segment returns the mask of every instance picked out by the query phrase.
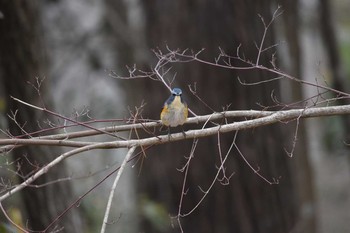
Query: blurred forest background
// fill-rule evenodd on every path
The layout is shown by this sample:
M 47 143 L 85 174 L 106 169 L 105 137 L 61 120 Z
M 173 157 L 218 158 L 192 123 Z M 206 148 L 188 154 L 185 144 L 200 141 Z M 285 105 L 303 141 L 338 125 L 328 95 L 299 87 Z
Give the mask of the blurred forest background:
M 257 50 L 254 43 L 260 43 L 264 30 L 259 14 L 268 22 L 280 4 L 282 15 L 274 21 L 266 36 L 265 46 L 279 44 L 261 56 L 261 64 L 270 66 L 271 55 L 276 52 L 278 66 L 287 73 L 311 82 L 319 82 L 349 93 L 350 53 L 350 3 L 344 0 L 287 0 L 283 1 L 267 0 L 186 1 L 182 0 L 48 0 L 44 1 L 26 0 L 0 0 L 0 128 L 14 135 L 24 134 L 9 116 L 18 109 L 16 118 L 28 132 L 64 122 L 18 104 L 11 99 L 10 95 L 40 106 L 45 106 L 67 116 L 83 121 L 89 119 L 129 118 L 129 110 L 146 102 L 142 114 L 144 118 L 158 120 L 161 106 L 170 93 L 161 83 L 146 79 L 120 80 L 109 77 L 109 69 L 121 75 L 128 75 L 125 66 L 136 64 L 145 71 L 158 62 L 151 49 L 159 48 L 165 51 L 165 47 L 198 50 L 205 48 L 202 58 L 213 62 L 220 48 L 235 56 L 238 45 L 248 59 L 256 60 Z M 196 211 L 181 220 L 184 232 L 252 232 L 256 233 L 299 232 L 350 232 L 350 181 L 348 149 L 343 142 L 350 142 L 350 117 L 331 117 L 305 120 L 300 124 L 296 149 L 291 159 L 285 151 L 292 148 L 296 123 L 273 125 L 238 133 L 238 145 L 243 154 L 267 178 L 280 178 L 278 185 L 269 185 L 257 176 L 233 150 L 227 162 L 227 174 L 233 174 L 228 185 L 216 184 Z M 155 147 L 147 151 L 147 157 L 143 162 L 127 168 L 116 194 L 111 217 L 115 222 L 107 227 L 108 232 L 180 232 L 179 227 L 172 217 L 177 215 L 184 173 L 179 172 L 191 150 L 192 141 L 182 141 Z M 196 86 L 197 93 L 214 111 L 221 111 L 227 107 L 231 110 L 258 109 L 275 105 L 271 93 L 284 104 L 300 102 L 292 107 L 311 106 L 316 99 L 308 99 L 318 94 L 318 89 L 283 80 L 251 86 L 241 85 L 237 77 L 248 82 L 255 82 L 272 78 L 268 72 L 227 70 L 193 62 L 175 64 L 167 78 L 171 79 L 176 72 L 174 85 L 182 88 L 191 109 L 197 114 L 207 114 L 212 112 L 190 93 L 188 85 Z M 38 188 L 28 188 L 2 203 L 10 216 L 31 229 L 39 231 L 44 229 L 70 204 L 120 164 L 126 151 L 98 150 L 70 158 L 35 183 L 40 184 L 63 178 L 70 179 Z M 58 222 L 57 230 L 63 228 L 62 232 L 99 232 L 112 181 L 108 179 L 84 199 Z M 206 188 L 211 182 L 219 164 L 217 136 L 200 140 L 189 173 L 187 194 L 182 206 L 186 213 L 199 201 L 203 194 L 198 187 Z M 10 152 L 14 167 L 7 166 L 10 154 L 0 156 L 1 194 L 6 191 L 6 182 L 15 183 L 23 179 L 34 170 L 61 154 L 65 150 L 42 147 L 26 147 Z M 230 133 L 221 137 L 222 151 L 228 150 L 234 134 Z M 0 233 L 13 228 L 1 213 Z M 34 87 L 38 79 L 44 79 L 40 88 L 40 96 Z M 346 99 L 332 104 L 347 104 Z M 107 136 L 94 139 L 105 141 Z

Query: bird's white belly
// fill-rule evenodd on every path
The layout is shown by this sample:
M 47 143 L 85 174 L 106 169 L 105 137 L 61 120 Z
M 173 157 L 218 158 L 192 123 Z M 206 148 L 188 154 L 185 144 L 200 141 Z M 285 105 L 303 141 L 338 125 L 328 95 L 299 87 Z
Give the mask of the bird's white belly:
M 166 122 L 168 122 L 169 126 L 174 127 L 178 126 L 179 125 L 183 125 L 186 120 L 185 115 L 184 113 L 185 109 L 183 106 L 182 108 L 178 109 L 171 108 L 168 110 L 169 112 L 165 118 L 167 119 L 164 119 Z

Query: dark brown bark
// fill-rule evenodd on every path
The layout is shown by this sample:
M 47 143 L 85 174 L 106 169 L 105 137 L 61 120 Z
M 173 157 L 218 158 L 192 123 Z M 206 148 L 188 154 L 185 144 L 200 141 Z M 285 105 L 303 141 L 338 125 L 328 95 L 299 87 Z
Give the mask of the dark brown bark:
M 331 73 L 332 77 L 332 86 L 334 89 L 349 93 L 350 89 L 348 79 L 347 81 L 346 73 L 344 69 L 344 65 L 340 55 L 336 33 L 335 27 L 333 21 L 332 4 L 327 0 L 319 0 L 320 12 L 320 27 L 327 55 Z M 342 120 L 344 127 L 344 141 L 350 141 L 350 119 L 346 116 L 342 116 Z M 349 104 L 350 102 L 348 98 L 342 98 L 338 100 L 339 104 Z
M 296 195 L 298 200 L 299 210 L 301 210 L 307 206 L 314 208 L 314 189 L 312 173 L 306 141 L 307 139 L 305 125 L 301 122 L 298 128 L 298 142 L 294 152 L 295 157 L 291 161 L 292 169 L 300 171 L 295 174 L 296 184 Z M 299 1 L 289 0 L 284 2 L 283 9 L 285 9 L 284 14 L 282 15 L 284 24 L 283 33 L 285 35 L 285 39 L 288 45 L 288 49 L 290 62 L 290 68 L 287 72 L 292 75 L 300 78 L 302 73 L 302 63 L 300 39 L 300 27 L 301 23 L 299 11 Z M 299 212 L 299 220 L 298 224 L 303 226 L 302 232 L 316 232 L 316 221 L 314 213 L 310 215 Z M 299 83 L 291 82 L 292 95 L 289 99 L 285 97 L 285 101 L 292 102 L 303 99 L 302 89 Z M 294 137 L 295 128 L 289 128 L 289 134 Z M 294 140 L 291 136 L 290 141 Z
M 32 86 L 26 82 L 36 85 L 36 77 L 42 78 L 46 75 L 45 68 L 45 62 L 43 45 L 40 40 L 42 33 L 40 29 L 40 13 L 36 1 L 29 1 L 21 0 L 7 1 L 0 1 L 0 7 L 3 17 L 0 21 L 0 59 L 1 81 L 4 88 L 6 98 L 7 112 L 9 115 L 18 110 L 16 120 L 23 128 L 27 132 L 32 132 L 40 129 L 39 125 L 46 126 L 44 121 L 49 119 L 52 120 L 51 117 L 31 108 L 26 107 L 12 100 L 9 96 L 13 96 L 36 105 L 42 106 L 43 103 Z M 25 223 L 31 230 L 43 230 L 71 203 L 73 196 L 70 183 L 64 182 L 60 182 L 55 184 L 46 186 L 42 188 L 25 188 L 21 193 L 26 212 Z M 11 152 L 17 166 L 19 166 L 20 182 L 41 167 L 51 161 L 61 153 L 61 150 L 42 147 L 22 147 Z M 71 213 L 66 215 L 57 225 L 64 228 L 64 232 L 82 232 L 82 224 L 80 216 L 72 210 Z M 37 180 L 34 184 L 41 184 L 68 176 L 64 162 Z M 40 92 L 47 108 L 51 108 L 51 103 L 46 80 L 41 87 Z M 25 134 L 14 121 L 9 120 L 8 125 L 10 133 L 14 136 Z

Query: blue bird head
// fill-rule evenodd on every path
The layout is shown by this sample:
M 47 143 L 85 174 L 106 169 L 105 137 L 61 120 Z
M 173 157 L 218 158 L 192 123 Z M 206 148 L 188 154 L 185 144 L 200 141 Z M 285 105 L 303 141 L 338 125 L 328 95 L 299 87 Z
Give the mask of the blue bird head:
M 177 96 L 181 96 L 182 94 L 182 90 L 179 88 L 174 88 L 171 93 L 173 94 L 171 95 Z

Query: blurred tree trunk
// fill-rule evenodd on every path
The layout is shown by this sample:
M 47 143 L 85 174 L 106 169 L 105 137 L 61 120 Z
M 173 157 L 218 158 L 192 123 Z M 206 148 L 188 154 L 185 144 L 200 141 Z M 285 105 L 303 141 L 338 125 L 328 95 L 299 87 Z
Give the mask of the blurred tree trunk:
M 320 25 L 322 36 L 323 41 L 325 46 L 325 50 L 327 54 L 330 70 L 332 77 L 332 86 L 334 89 L 349 93 L 350 92 L 350 88 L 349 84 L 344 67 L 343 61 L 342 61 L 339 50 L 338 43 L 336 36 L 335 26 L 333 22 L 332 4 L 327 0 L 319 0 L 320 14 Z M 346 116 L 341 116 L 343 122 L 344 128 L 344 137 L 346 142 L 350 141 L 350 118 Z M 342 98 L 338 100 L 339 104 L 349 104 L 350 102 L 348 98 Z
M 294 153 L 295 154 L 294 159 L 290 161 L 293 165 L 292 169 L 299 170 L 294 174 L 295 176 L 297 189 L 299 216 L 298 223 L 299 227 L 302 226 L 304 232 L 311 232 L 316 231 L 316 218 L 315 214 L 304 210 L 315 209 L 315 199 L 314 186 L 312 172 L 310 165 L 310 160 L 307 145 L 307 136 L 305 124 L 302 121 L 298 129 L 298 145 Z M 293 76 L 301 78 L 302 76 L 302 68 L 301 43 L 300 45 L 301 37 L 300 28 L 301 23 L 299 11 L 300 8 L 299 1 L 293 0 L 284 1 L 283 7 L 284 11 L 283 16 L 283 34 L 288 45 L 289 69 L 286 71 Z M 294 82 L 290 83 L 293 96 L 281 98 L 288 102 L 292 102 L 304 99 L 302 91 L 302 88 L 299 83 Z M 294 127 L 287 129 L 290 135 L 294 135 L 295 131 Z
M 235 172 L 227 187 L 217 183 L 196 211 L 186 218 L 181 219 L 185 232 L 246 232 L 262 233 L 293 232 L 313 232 L 313 218 L 301 219 L 300 212 L 302 207 L 299 203 L 297 173 L 310 168 L 306 165 L 296 170 L 284 150 L 292 145 L 292 135 L 285 125 L 274 125 L 238 133 L 239 148 L 250 163 L 268 179 L 281 177 L 279 185 L 269 185 L 257 176 L 242 160 L 236 150 L 232 151 L 226 164 L 228 174 Z M 237 48 L 241 43 L 241 51 L 248 60 L 256 61 L 257 51 L 254 42 L 260 43 L 264 28 L 257 14 L 262 15 L 267 23 L 271 18 L 271 11 L 274 7 L 273 1 L 247 1 L 243 0 L 227 1 L 184 1 L 149 0 L 142 1 L 147 48 L 164 48 L 165 42 L 170 48 L 191 49 L 195 51 L 205 48 L 201 58 L 213 61 L 218 54 L 220 46 L 226 53 L 235 55 Z M 230 109 L 259 109 L 263 106 L 274 106 L 271 95 L 281 99 L 279 82 L 273 82 L 251 86 L 243 86 L 236 80 L 238 76 L 247 82 L 255 82 L 272 78 L 267 72 L 226 70 L 193 62 L 175 65 L 176 78 L 173 85 L 182 88 L 191 109 L 197 114 L 206 114 L 212 112 L 189 93 L 188 85 L 196 85 L 197 93 L 210 106 L 217 112 L 230 105 Z M 147 200 L 164 205 L 167 212 L 173 216 L 177 214 L 184 174 L 178 171 L 184 164 L 191 148 L 191 140 L 164 145 L 148 151 L 141 172 L 138 185 L 140 196 Z M 187 212 L 197 203 L 203 194 L 197 187 L 207 188 L 214 177 L 219 164 L 217 136 L 200 140 L 190 167 L 187 183 L 189 189 L 184 197 L 183 211 Z M 144 118 L 158 119 L 162 105 L 169 93 L 160 83 L 146 79 L 123 82 L 129 92 L 128 105 L 139 105 L 144 99 L 147 104 L 143 113 Z M 151 217 L 146 214 L 142 216 L 141 229 L 146 232 L 179 232 L 168 224 L 168 228 L 154 224 Z M 116 37 L 117 48 L 129 48 L 127 59 L 119 58 L 120 63 L 131 64 L 139 60 L 130 41 L 121 40 Z M 233 138 L 234 133 L 221 135 L 221 149 L 225 154 Z M 123 1 L 107 1 L 109 14 L 117 13 L 112 10 L 117 4 L 127 12 L 127 7 L 123 6 Z M 276 44 L 273 26 L 266 36 L 265 47 Z M 260 63 L 269 66 L 273 50 L 262 54 Z M 297 151 L 307 152 L 304 148 L 305 139 L 298 140 Z M 150 61 L 144 61 L 146 70 Z M 310 182 L 308 175 L 305 182 Z M 124 23 L 128 24 L 126 15 Z M 313 205 L 311 197 L 309 205 Z M 307 156 L 305 153 L 297 156 Z M 167 78 L 172 79 L 171 73 Z M 197 127 L 193 125 L 185 127 Z
M 15 0 L 11 1 L 0 0 L 0 9 L 3 16 L 0 20 L 0 58 L 1 82 L 4 87 L 6 97 L 7 113 L 10 115 L 17 111 L 16 118 L 16 122 L 23 127 L 22 131 L 13 120 L 9 120 L 8 125 L 10 134 L 14 136 L 36 131 L 43 127 L 49 127 L 45 122 L 52 121 L 52 117 L 13 101 L 9 96 L 13 96 L 38 106 L 42 106 L 44 101 L 47 108 L 51 108 L 51 103 L 47 85 L 48 82 L 43 82 L 40 88 L 41 99 L 30 83 L 36 86 L 37 84 L 36 76 L 40 80 L 45 77 L 45 61 L 43 45 L 40 40 L 42 36 L 40 28 L 40 15 L 38 1 Z M 70 183 L 66 182 L 60 182 L 45 186 L 41 188 L 25 188 L 21 193 L 26 213 L 24 225 L 28 226 L 32 230 L 38 231 L 43 230 L 72 202 L 73 195 Z M 11 152 L 18 168 L 18 172 L 21 176 L 20 181 L 32 174 L 44 165 L 50 162 L 60 154 L 62 150 L 43 147 L 22 147 Z M 64 226 L 64 232 L 82 232 L 82 222 L 80 217 L 76 211 L 72 210 L 57 224 L 59 228 Z M 33 184 L 42 184 L 68 176 L 65 164 L 61 163 L 60 165 L 51 170 L 39 179 Z

